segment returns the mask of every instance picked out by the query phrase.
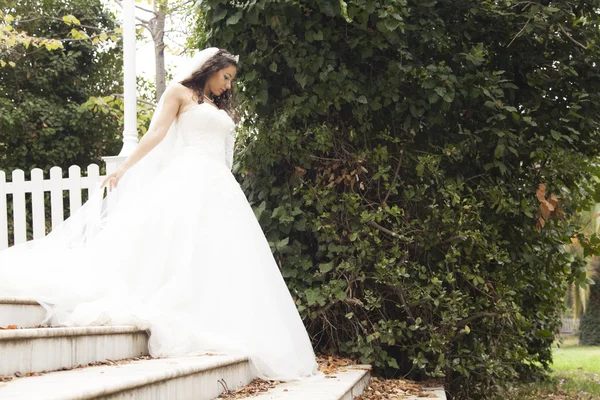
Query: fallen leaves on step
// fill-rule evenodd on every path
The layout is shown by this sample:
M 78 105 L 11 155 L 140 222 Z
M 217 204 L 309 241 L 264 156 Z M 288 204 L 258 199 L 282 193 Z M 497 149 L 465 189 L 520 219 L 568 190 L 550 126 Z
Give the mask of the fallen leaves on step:
M 84 365 L 82 364 L 76 366 L 70 367 L 63 367 L 56 370 L 57 371 L 65 371 L 84 368 L 89 367 L 99 366 L 114 365 L 120 365 L 125 364 L 136 361 L 147 360 L 154 359 L 150 356 L 139 356 L 141 357 L 136 357 L 114 360 L 107 359 L 103 361 L 93 362 Z M 54 371 L 44 371 L 40 372 L 30 372 L 24 374 L 20 372 L 16 372 L 15 374 L 8 376 L 0 376 L 0 382 L 8 382 L 16 378 L 36 376 L 43 375 Z
M 260 379 L 255 379 L 248 385 L 236 390 L 221 394 L 217 399 L 243 399 L 263 394 L 276 386 L 281 382 L 277 381 L 267 381 Z M 334 374 L 338 372 L 342 372 L 346 371 L 348 366 L 357 364 L 358 361 L 334 355 L 321 354 L 316 356 L 319 369 L 322 372 L 326 375 L 326 378 L 335 378 Z
M 319 367 L 319 371 L 320 371 L 327 375 L 331 375 L 337 372 L 343 372 L 347 371 L 348 366 L 360 364 L 357 360 L 352 359 L 343 357 L 337 355 L 317 354 L 317 360 Z
M 357 396 L 355 400 L 401 400 L 411 396 L 416 396 L 420 398 L 439 398 L 434 394 L 424 392 L 423 388 L 424 387 L 414 382 L 401 379 L 383 379 L 375 377 L 372 377 L 369 385 L 361 396 Z
M 16 325 L 9 325 L 5 327 L 1 326 L 0 325 L 0 330 L 7 330 L 26 329 L 32 329 L 51 328 L 57 328 L 60 326 L 54 326 L 40 325 L 29 327 L 19 327 Z
M 266 392 L 274 387 L 280 382 L 278 381 L 267 381 L 260 379 L 255 379 L 247 385 L 237 390 L 221 394 L 217 399 L 243 399 L 248 397 L 252 397 Z
M 411 381 L 400 379 L 384 379 L 372 377 L 369 385 L 363 394 L 354 400 L 399 400 L 404 399 L 410 396 L 417 396 L 423 398 L 438 398 L 433 394 L 424 392 L 423 386 Z M 335 355 L 319 354 L 317 357 L 320 371 L 327 375 L 325 377 L 335 378 L 335 373 L 347 371 L 350 366 L 354 369 L 359 369 L 360 361 Z M 370 369 L 369 365 L 364 368 Z
M 41 376 L 42 374 L 43 373 L 35 372 L 29 372 L 25 374 L 19 373 L 21 372 L 17 372 L 13 375 L 9 376 L 0 376 L 0 382 L 8 382 L 14 379 L 15 378 L 26 377 L 37 376 Z

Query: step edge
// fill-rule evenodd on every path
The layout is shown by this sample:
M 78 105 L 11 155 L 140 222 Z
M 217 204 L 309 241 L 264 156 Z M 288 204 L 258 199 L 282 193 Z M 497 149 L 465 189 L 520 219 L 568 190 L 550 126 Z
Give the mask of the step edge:
M 17 297 L 5 296 L 0 296 L 0 305 L 30 305 L 42 307 L 42 305 L 40 305 L 38 301 L 30 298 Z
M 225 358 L 208 364 L 198 358 L 197 364 L 176 366 L 160 371 L 146 372 L 146 376 L 138 374 L 133 377 L 128 377 L 125 381 L 121 381 L 117 383 L 105 382 L 100 382 L 98 387 L 74 388 L 65 393 L 60 393 L 60 400 L 66 399 L 89 400 L 102 398 L 118 394 L 169 381 L 203 373 L 240 364 L 246 364 L 247 371 L 243 373 L 250 373 L 251 369 L 249 358 L 244 356 L 224 356 Z M 138 361 L 135 365 L 142 365 L 150 363 L 156 360 L 170 360 L 175 361 L 183 359 L 188 359 L 194 357 L 179 357 L 175 358 L 168 358 Z M 45 375 L 53 374 L 55 380 L 64 372 L 73 372 L 71 371 L 54 371 Z M 109 368 L 109 366 L 88 367 L 91 368 Z M 26 377 L 21 379 L 35 379 L 36 377 Z M 58 400 L 59 397 L 51 397 L 51 399 Z M 62 379 L 74 379 L 70 376 Z M 0 387 L 0 395 L 3 394 Z M 110 366 L 111 369 L 116 366 Z
M 366 377 L 367 381 L 365 388 L 370 383 L 372 367 L 369 365 L 354 365 L 347 368 L 349 369 L 358 370 L 362 370 L 362 374 L 358 376 L 350 386 L 337 400 L 344 399 L 347 395 L 351 393 L 354 387 L 359 383 Z
M 256 396 L 244 397 L 243 400 L 263 400 L 288 398 L 288 395 L 295 399 L 300 394 L 306 395 L 307 391 L 311 394 L 316 394 L 320 400 L 338 400 L 343 399 L 351 392 L 354 387 L 368 376 L 368 380 L 372 371 L 372 366 L 360 364 L 341 367 L 338 371 L 327 373 L 323 373 L 315 377 L 318 379 L 308 378 L 305 382 L 302 378 L 298 381 L 282 382 L 267 391 Z M 330 380 L 337 381 L 337 386 L 333 388 L 327 388 Z M 339 376 L 345 376 L 343 381 L 339 380 Z M 320 385 L 325 384 L 325 390 Z M 348 375 L 353 379 L 347 379 Z M 293 384 L 300 384 L 300 387 Z M 338 379 L 328 379 L 330 378 L 338 378 Z M 317 385 L 316 390 L 314 385 Z M 313 386 L 307 388 L 306 386 Z M 292 384 L 291 388 L 289 384 Z
M 138 334 L 147 332 L 134 326 L 87 326 L 85 327 L 59 327 L 37 328 L 23 328 L 4 330 L 0 330 L 0 344 L 3 341 L 33 339 L 44 339 L 60 337 L 94 336 L 107 335 Z
M 105 396 L 114 395 L 144 387 L 163 383 L 168 381 L 187 377 L 193 375 L 199 374 L 217 369 L 233 366 L 244 363 L 248 364 L 248 368 L 250 368 L 250 364 L 248 358 L 232 360 L 223 360 L 214 365 L 191 367 L 187 366 L 180 369 L 176 369 L 175 371 L 163 372 L 162 376 L 157 376 L 151 379 L 142 382 L 138 379 L 126 382 L 116 387 L 104 387 L 95 391 L 81 395 L 77 400 L 91 400 L 101 398 L 101 396 Z

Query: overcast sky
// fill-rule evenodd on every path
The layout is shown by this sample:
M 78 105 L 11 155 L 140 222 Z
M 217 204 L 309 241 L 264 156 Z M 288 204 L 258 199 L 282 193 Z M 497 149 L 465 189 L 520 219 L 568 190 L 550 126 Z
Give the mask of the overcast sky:
M 154 48 L 152 40 L 146 29 L 144 29 L 145 40 L 143 42 L 137 41 L 136 60 L 136 70 L 138 75 L 143 75 L 148 78 L 153 78 L 155 74 L 154 63 Z M 165 51 L 165 62 L 168 70 L 183 59 L 183 56 L 174 56 L 170 51 Z M 122 8 L 113 0 L 103 0 L 106 5 L 112 10 L 120 21 L 122 21 Z M 136 7 L 136 16 L 145 19 L 149 19 L 153 16 Z M 136 6 L 152 9 L 152 6 L 146 1 L 136 3 Z M 183 43 L 183 36 L 176 37 L 171 34 L 178 42 Z M 176 45 L 165 39 L 167 46 L 176 47 Z

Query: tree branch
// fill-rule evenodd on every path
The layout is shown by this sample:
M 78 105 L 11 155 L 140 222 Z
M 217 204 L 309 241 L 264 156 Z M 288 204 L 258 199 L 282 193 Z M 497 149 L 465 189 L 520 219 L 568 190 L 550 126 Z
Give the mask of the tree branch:
M 398 177 L 401 165 L 403 160 L 404 151 L 403 148 L 400 152 L 400 159 L 399 159 L 397 167 L 395 171 L 395 174 L 389 189 L 382 203 L 382 204 L 386 204 L 389 197 L 394 187 Z
M 134 7 L 147 12 L 154 14 L 156 16 L 158 15 L 155 11 L 147 9 L 137 5 L 133 5 L 136 6 Z M 122 9 L 123 7 L 121 0 L 115 0 L 116 4 L 117 3 Z
M 480 312 L 465 318 L 457 323 L 456 327 L 463 327 L 468 324 L 468 323 L 480 318 L 487 317 L 494 317 L 498 316 L 498 313 L 490 312 Z M 452 342 L 454 342 L 461 339 L 462 337 L 466 335 L 466 331 L 464 331 L 456 335 L 453 339 L 452 337 Z
M 372 227 L 381 231 L 393 237 L 397 237 L 400 236 L 396 233 L 380 225 L 374 221 L 369 221 L 367 224 Z
M 182 34 L 186 35 L 190 34 L 186 31 L 185 31 L 178 29 L 172 29 L 170 30 L 162 32 L 165 34 L 172 33 L 176 32 Z
M 141 26 L 147 30 L 150 33 L 151 37 L 153 33 L 151 27 L 150 28 L 149 24 L 142 23 L 139 23 L 135 25 L 137 26 Z
M 523 27 L 511 41 L 507 46 L 508 48 L 516 39 L 516 38 L 520 36 L 527 26 L 530 21 L 531 18 L 529 18 L 526 23 Z
M 462 235 L 456 235 L 456 236 L 449 238 L 441 242 L 444 243 L 449 243 L 458 240 L 463 240 L 467 238 L 466 236 Z
M 395 290 L 398 295 L 400 298 L 403 308 L 405 311 L 407 315 L 412 321 L 412 322 L 416 322 L 416 321 L 405 299 L 405 295 L 403 290 L 401 287 L 397 287 Z
M 195 1 L 193 0 L 189 0 L 179 5 L 174 7 L 169 10 L 169 13 L 173 13 L 178 11 L 182 8 L 189 4 L 193 3 Z
M 460 327 L 467 325 L 468 323 L 480 318 L 487 317 L 494 317 L 498 316 L 498 313 L 494 312 L 479 312 L 463 319 L 457 323 L 457 326 Z
M 336 300 L 319 309 L 316 311 L 316 315 L 322 315 L 324 314 L 335 305 L 341 302 L 338 300 Z M 361 300 L 349 297 L 347 297 L 342 301 L 346 303 L 364 308 L 364 304 Z
M 142 23 L 142 25 L 149 25 L 151 21 L 150 20 L 146 20 L 137 16 L 135 16 L 135 20 L 136 19 Z
M 156 107 L 156 104 L 151 102 L 140 98 L 136 98 L 136 101 L 141 103 L 146 104 L 151 106 Z M 121 98 L 125 98 L 123 94 L 111 94 L 110 96 Z
M 97 34 L 85 38 L 73 39 L 55 39 L 61 42 L 78 42 L 91 40 L 97 38 L 98 38 L 102 35 L 101 34 Z M 103 32 L 107 34 L 107 35 L 116 34 L 114 31 L 106 31 L 108 32 Z
M 565 29 L 562 24 L 559 24 L 559 26 L 561 30 L 571 41 L 585 50 L 588 50 L 588 48 L 584 45 L 573 38 Z
M 53 20 L 57 21 L 62 22 L 70 26 L 73 26 L 85 28 L 97 30 L 102 30 L 102 28 L 92 26 L 88 25 L 78 24 L 72 23 L 68 23 L 61 18 L 50 16 L 41 16 L 39 17 L 35 17 L 27 19 L 18 19 L 14 21 L 14 24 L 25 23 L 27 22 L 31 22 L 42 19 L 47 20 Z

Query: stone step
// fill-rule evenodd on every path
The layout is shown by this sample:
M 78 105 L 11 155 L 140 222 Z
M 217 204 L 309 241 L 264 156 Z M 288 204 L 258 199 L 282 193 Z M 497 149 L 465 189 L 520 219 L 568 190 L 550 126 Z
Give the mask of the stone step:
M 46 314 L 45 309 L 34 300 L 24 298 L 10 297 L 0 297 L 0 327 L 16 326 L 19 327 L 34 327 L 40 324 L 44 319 Z
M 70 368 L 95 362 L 138 357 L 148 354 L 148 336 L 146 332 L 130 326 L 90 326 L 64 328 L 58 327 L 23 329 L 0 330 L 0 375 L 12 375 L 18 372 L 22 374 L 33 372 L 53 371 L 63 368 Z
M 69 400 L 107 399 L 114 400 L 136 399 L 203 400 L 213 399 L 223 392 L 225 387 L 233 390 L 248 384 L 253 378 L 249 362 L 246 357 L 220 356 L 197 356 L 136 361 L 120 365 L 92 367 L 67 371 L 53 372 L 39 376 L 19 378 L 9 382 L 0 383 L 0 399 L 7 400 L 24 399 Z
M 303 381 L 293 381 L 280 384 L 268 392 L 250 399 L 257 400 L 352 400 L 363 393 L 370 380 L 370 366 L 357 365 L 359 366 L 346 367 L 342 370 L 322 378 L 316 378 Z

